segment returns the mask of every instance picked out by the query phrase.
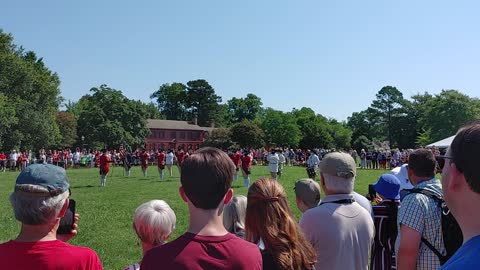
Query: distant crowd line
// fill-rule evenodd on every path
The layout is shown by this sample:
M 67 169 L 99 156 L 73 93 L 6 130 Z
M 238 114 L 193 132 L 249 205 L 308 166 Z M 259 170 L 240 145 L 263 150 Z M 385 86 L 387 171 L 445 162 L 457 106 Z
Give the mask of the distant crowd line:
M 184 153 L 178 163 L 180 174 L 179 196 L 188 205 L 189 219 L 187 231 L 175 240 L 169 241 L 177 220 L 174 212 L 164 200 L 152 200 L 140 205 L 134 212 L 133 228 L 142 244 L 143 255 L 140 261 L 127 266 L 127 270 L 172 269 L 289 269 L 302 270 L 325 269 L 445 269 L 479 269 L 480 263 L 477 257 L 480 250 L 480 217 L 475 214 L 480 203 L 480 173 L 478 169 L 480 145 L 480 121 L 460 129 L 447 151 L 442 155 L 435 149 L 418 149 L 405 152 L 407 158 L 389 173 L 381 175 L 375 183 L 370 185 L 368 194 L 364 197 L 354 192 L 358 164 L 354 158 L 355 152 L 327 152 L 323 155 L 316 150 L 309 151 L 304 162 L 309 175 L 320 174 L 320 181 L 301 179 L 295 182 L 295 202 L 302 215 L 298 224 L 292 214 L 284 188 L 279 180 L 281 175 L 280 164 L 287 164 L 283 149 L 272 149 L 266 156 L 271 177 L 258 179 L 249 186 L 247 196 L 235 196 L 231 185 L 237 173 L 247 169 L 242 158 L 249 157 L 249 163 L 253 163 L 253 151 L 225 151 L 208 147 L 190 153 L 180 150 L 175 154 Z M 70 199 L 70 188 L 65 169 L 44 163 L 26 166 L 17 178 L 10 200 L 16 218 L 22 224 L 18 238 L 0 245 L 0 263 L 8 269 L 102 269 L 102 263 L 94 250 L 66 244 L 77 232 L 78 214 L 68 214 L 74 201 Z M 100 175 L 108 175 L 108 150 L 103 150 L 99 160 Z M 167 162 L 166 154 L 174 155 L 172 151 L 159 150 L 156 154 L 160 171 Z M 147 162 L 149 154 L 143 149 L 140 156 L 142 168 Z M 73 221 L 68 230 L 60 230 L 66 217 Z M 436 176 L 438 169 L 442 170 L 442 183 Z M 128 152 L 120 150 L 121 161 L 123 156 Z

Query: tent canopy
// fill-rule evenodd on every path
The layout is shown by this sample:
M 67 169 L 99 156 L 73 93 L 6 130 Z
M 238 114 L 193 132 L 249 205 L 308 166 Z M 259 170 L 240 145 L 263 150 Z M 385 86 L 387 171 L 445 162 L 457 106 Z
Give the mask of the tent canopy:
M 455 135 L 449 137 L 436 142 L 432 143 L 426 146 L 428 147 L 432 147 L 434 146 L 438 148 L 448 148 L 452 142 L 455 137 Z

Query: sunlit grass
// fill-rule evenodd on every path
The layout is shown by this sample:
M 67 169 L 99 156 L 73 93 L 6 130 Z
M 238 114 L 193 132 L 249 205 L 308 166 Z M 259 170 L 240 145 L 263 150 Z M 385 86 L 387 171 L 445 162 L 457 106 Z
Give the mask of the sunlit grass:
M 166 177 L 166 181 L 160 182 L 156 167 L 149 167 L 147 178 L 142 176 L 139 167 L 132 168 L 132 175 L 128 177 L 123 176 L 121 167 L 116 167 L 111 170 L 106 188 L 99 187 L 99 175 L 97 169 L 76 169 L 68 170 L 68 175 L 72 188 L 72 197 L 77 201 L 77 212 L 80 213 L 79 234 L 70 243 L 77 245 L 88 246 L 96 251 L 100 257 L 106 269 L 120 269 L 141 259 L 141 248 L 132 227 L 132 220 L 134 211 L 141 203 L 154 199 L 162 199 L 168 202 L 177 215 L 176 230 L 170 239 L 174 239 L 186 230 L 188 223 L 188 216 L 187 207 L 178 195 L 178 188 L 180 184 L 178 172 L 174 167 L 174 177 Z M 19 224 L 14 218 L 8 198 L 13 189 L 17 172 L 0 173 L 0 241 L 4 242 L 16 237 L 19 230 Z M 286 167 L 280 181 L 285 187 L 291 208 L 297 219 L 301 216 L 295 204 L 295 197 L 293 189 L 295 180 L 307 177 L 305 167 Z M 358 175 L 355 190 L 361 194 L 366 194 L 368 190 L 368 184 L 375 182 L 384 171 L 366 170 L 358 170 Z M 270 175 L 266 166 L 254 166 L 251 179 L 256 179 Z M 238 181 L 233 183 L 235 193 L 246 195 L 247 189 L 243 187 L 243 180 L 240 176 Z

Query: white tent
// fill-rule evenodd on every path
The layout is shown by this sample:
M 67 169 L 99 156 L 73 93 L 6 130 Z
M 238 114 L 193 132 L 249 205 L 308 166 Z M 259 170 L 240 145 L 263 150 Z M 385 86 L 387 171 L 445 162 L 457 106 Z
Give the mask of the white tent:
M 432 147 L 434 146 L 438 148 L 448 148 L 452 142 L 455 137 L 455 135 L 449 137 L 436 142 L 432 143 L 426 146 L 428 147 Z

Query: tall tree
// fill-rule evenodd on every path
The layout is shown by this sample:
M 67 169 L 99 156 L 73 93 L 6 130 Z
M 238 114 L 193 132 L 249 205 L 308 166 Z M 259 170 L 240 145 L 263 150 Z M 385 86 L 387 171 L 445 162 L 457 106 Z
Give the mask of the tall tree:
M 422 113 L 419 120 L 421 128 L 426 131 L 430 130 L 431 139 L 434 141 L 439 140 L 454 135 L 461 126 L 476 119 L 480 119 L 480 108 L 478 99 L 472 98 L 455 90 L 442 90 L 441 93 L 425 100 L 424 106 L 421 107 Z
M 55 114 L 61 101 L 59 86 L 60 81 L 56 73 L 49 70 L 44 63 L 42 58 L 38 58 L 34 52 L 30 51 L 25 52 L 23 48 L 16 46 L 13 42 L 13 37 L 5 33 L 0 28 L 0 93 L 4 102 L 14 107 L 14 113 L 10 111 L 11 120 L 7 120 L 9 127 L 9 131 L 0 135 L 5 148 L 32 148 L 36 149 L 52 145 L 58 140 L 59 136 L 58 126 L 55 121 Z
M 2 149 L 4 145 L 4 139 L 6 135 L 9 131 L 12 131 L 11 127 L 16 124 L 18 120 L 15 114 L 15 108 L 13 104 L 8 103 L 8 100 L 6 96 L 2 93 L 0 93 L 0 149 Z
M 301 139 L 301 133 L 295 118 L 293 114 L 275 110 L 271 108 L 267 108 L 265 111 L 261 126 L 265 133 L 265 137 L 266 143 L 270 145 L 294 147 L 298 146 Z
M 395 127 L 397 128 L 395 124 L 401 117 L 405 116 L 404 106 L 406 101 L 403 97 L 403 95 L 397 88 L 390 86 L 384 86 L 376 95 L 376 99 L 374 100 L 369 108 L 374 116 L 377 123 L 380 123 L 387 138 L 391 146 L 395 146 L 397 142 L 395 141 L 393 136 Z
M 233 98 L 227 101 L 228 107 L 230 112 L 232 116 L 232 121 L 236 123 L 246 119 L 251 121 L 255 119 L 261 108 L 263 104 L 260 98 L 253 94 L 249 93 L 245 98 Z
M 330 134 L 333 139 L 333 143 L 336 148 L 341 149 L 349 149 L 351 146 L 352 131 L 347 127 L 346 123 L 341 123 L 339 122 L 334 119 L 330 119 L 328 123 L 329 123 L 329 130 Z
M 231 127 L 231 137 L 233 141 L 237 143 L 240 147 L 247 148 L 261 148 L 264 144 L 264 137 L 265 135 L 262 129 L 252 122 L 247 120 L 243 120 L 242 122 L 236 124 Z
M 206 138 L 202 146 L 207 146 L 214 147 L 225 150 L 232 148 L 234 146 L 234 142 L 232 141 L 230 129 L 226 128 L 217 128 L 219 129 L 214 129 Z
M 166 119 L 171 120 L 188 120 L 187 105 L 187 89 L 185 85 L 181 83 L 174 83 L 170 84 L 165 84 L 161 85 L 159 89 L 150 96 L 150 98 L 155 100 L 157 104 L 159 110 L 161 114 L 165 116 Z
M 198 117 L 198 124 L 201 126 L 206 126 L 212 123 L 212 121 L 216 122 L 220 122 L 222 120 L 222 116 L 218 114 L 221 108 L 219 104 L 222 100 L 220 96 L 216 95 L 214 88 L 205 80 L 201 79 L 187 82 L 187 106 L 191 114 L 192 115 L 196 114 Z
M 85 136 L 85 142 L 91 146 L 98 147 L 108 146 L 107 147 L 117 146 L 123 143 L 134 146 L 143 145 L 145 138 L 150 132 L 146 125 L 146 120 L 149 116 L 145 106 L 140 106 L 138 102 L 130 100 L 123 95 L 121 91 L 110 88 L 106 85 L 102 85 L 98 88 L 95 87 L 90 90 L 91 95 L 84 95 L 80 100 L 84 107 L 80 114 L 78 122 L 78 136 Z
M 62 147 L 60 148 L 67 147 L 72 147 L 76 143 L 78 139 L 77 134 L 77 121 L 73 115 L 73 114 L 66 112 L 58 112 L 56 115 L 56 122 L 59 127 L 60 136 L 60 140 L 57 142 L 57 146 Z
M 300 147 L 304 149 L 325 148 L 333 148 L 333 139 L 328 129 L 329 124 L 326 118 L 320 115 L 316 115 L 314 111 L 310 108 L 304 107 L 298 110 L 294 108 L 292 112 L 296 120 L 296 123 L 300 129 L 301 133 Z

